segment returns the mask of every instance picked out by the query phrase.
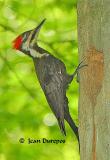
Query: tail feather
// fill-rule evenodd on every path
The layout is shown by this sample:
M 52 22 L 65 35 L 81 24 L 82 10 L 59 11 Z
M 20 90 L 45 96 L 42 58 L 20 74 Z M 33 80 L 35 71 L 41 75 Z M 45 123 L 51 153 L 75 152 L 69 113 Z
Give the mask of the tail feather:
M 67 114 L 65 114 L 65 119 L 68 123 L 72 129 L 76 136 L 78 140 L 79 143 L 79 139 L 78 128 L 75 124 L 71 117 L 69 113 Z
M 65 127 L 64 120 L 61 120 L 59 117 L 58 122 L 59 126 L 62 133 L 66 136 L 66 132 Z

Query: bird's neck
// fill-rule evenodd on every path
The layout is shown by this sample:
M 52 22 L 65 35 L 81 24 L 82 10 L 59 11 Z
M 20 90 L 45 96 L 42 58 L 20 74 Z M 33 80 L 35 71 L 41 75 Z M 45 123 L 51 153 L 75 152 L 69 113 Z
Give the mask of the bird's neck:
M 42 48 L 37 45 L 36 45 L 32 48 L 34 49 L 30 49 L 30 53 L 33 58 L 40 58 L 44 56 L 48 56 L 49 55 L 47 50 L 46 52 L 46 50 Z
M 36 44 L 34 47 L 34 50 L 35 48 L 36 52 L 39 52 L 41 54 L 47 53 L 49 52 L 44 49 L 40 47 Z

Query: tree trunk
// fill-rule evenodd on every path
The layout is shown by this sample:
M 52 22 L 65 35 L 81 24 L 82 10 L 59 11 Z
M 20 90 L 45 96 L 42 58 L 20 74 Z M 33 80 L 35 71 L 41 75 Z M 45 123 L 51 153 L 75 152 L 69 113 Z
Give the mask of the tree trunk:
M 80 72 L 80 86 L 79 109 L 79 123 L 80 145 L 80 150 L 81 160 L 110 160 L 110 0 L 79 0 L 78 5 L 78 33 L 79 55 L 81 61 L 85 56 L 85 64 L 88 64 L 88 66 L 83 68 Z

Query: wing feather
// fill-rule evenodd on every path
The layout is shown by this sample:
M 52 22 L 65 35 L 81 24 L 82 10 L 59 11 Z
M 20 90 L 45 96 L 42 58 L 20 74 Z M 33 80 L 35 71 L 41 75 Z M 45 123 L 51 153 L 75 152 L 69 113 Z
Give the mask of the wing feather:
M 44 58 L 43 58 L 36 62 L 35 65 L 36 70 L 38 79 L 39 79 L 40 84 L 43 90 L 47 100 L 58 121 L 61 131 L 65 134 L 66 134 L 65 130 L 64 121 L 64 114 L 65 98 L 64 100 L 66 93 L 66 89 L 65 85 L 67 82 L 67 77 L 66 68 L 63 63 L 59 60 L 53 57 L 54 56 L 49 56 Z

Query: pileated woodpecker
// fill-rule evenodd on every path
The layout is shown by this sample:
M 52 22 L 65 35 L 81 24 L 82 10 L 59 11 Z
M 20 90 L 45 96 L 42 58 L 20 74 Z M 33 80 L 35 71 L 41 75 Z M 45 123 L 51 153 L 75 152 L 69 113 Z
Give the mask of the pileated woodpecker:
M 68 106 L 68 100 L 66 96 L 66 90 L 68 86 L 71 82 L 81 66 L 82 61 L 79 65 L 78 65 L 75 71 L 72 75 L 69 75 L 66 70 L 66 68 L 63 62 L 52 55 L 49 52 L 42 48 L 38 46 L 37 41 L 36 41 L 40 30 L 42 26 L 45 21 L 45 18 L 37 27 L 31 30 L 25 32 L 19 35 L 13 42 L 13 48 L 22 52 L 27 55 L 31 57 L 33 61 L 35 66 L 35 70 L 42 89 L 43 89 L 45 96 L 49 105 L 51 109 L 55 115 L 57 119 L 59 126 L 63 134 L 66 135 L 64 120 L 66 120 L 72 129 L 76 136 L 79 142 L 78 129 L 71 117 Z

